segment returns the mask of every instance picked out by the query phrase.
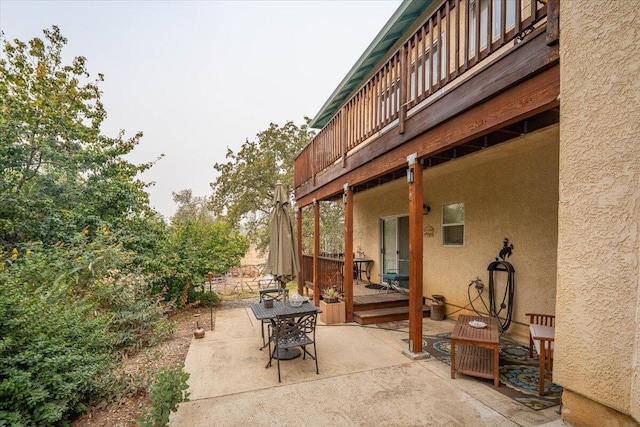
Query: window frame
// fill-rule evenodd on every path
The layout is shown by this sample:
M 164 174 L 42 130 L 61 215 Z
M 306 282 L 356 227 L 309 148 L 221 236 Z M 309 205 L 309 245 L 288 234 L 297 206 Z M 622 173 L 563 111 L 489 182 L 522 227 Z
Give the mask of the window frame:
M 442 214 L 441 223 L 442 237 L 441 241 L 443 246 L 450 247 L 459 247 L 464 246 L 465 240 L 465 219 L 466 215 L 464 202 L 454 202 L 452 203 L 447 203 L 442 205 Z M 445 208 L 455 205 L 462 205 L 462 222 L 450 223 L 445 223 Z M 462 227 L 462 243 L 451 243 L 445 241 L 446 237 L 445 229 L 451 227 Z

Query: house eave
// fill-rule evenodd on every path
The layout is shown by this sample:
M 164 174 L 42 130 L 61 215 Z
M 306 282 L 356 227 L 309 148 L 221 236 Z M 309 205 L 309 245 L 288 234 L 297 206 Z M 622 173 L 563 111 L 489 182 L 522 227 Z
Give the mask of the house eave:
M 352 92 L 360 87 L 375 67 L 388 56 L 389 52 L 417 20 L 424 11 L 432 4 L 434 0 L 404 0 L 339 84 L 309 124 L 311 128 L 320 129 L 332 118 Z

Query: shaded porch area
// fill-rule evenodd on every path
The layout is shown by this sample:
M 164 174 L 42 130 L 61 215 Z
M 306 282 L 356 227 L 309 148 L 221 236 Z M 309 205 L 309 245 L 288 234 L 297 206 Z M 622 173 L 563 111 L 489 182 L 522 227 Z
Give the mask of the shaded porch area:
M 181 403 L 177 413 L 171 415 L 170 426 L 246 425 L 266 426 L 275 425 L 366 426 L 379 424 L 440 426 L 447 425 L 504 426 L 563 426 L 557 406 L 535 411 L 473 378 L 450 379 L 450 367 L 434 357 L 421 360 L 410 360 L 402 353 L 408 333 L 406 324 L 389 324 L 384 327 L 360 327 L 349 324 L 329 326 L 319 325 L 318 342 L 320 373 L 316 374 L 314 364 L 300 357 L 286 362 L 281 383 L 277 383 L 277 371 L 263 368 L 268 355 L 260 349 L 260 327 L 247 307 L 222 308 L 215 311 L 215 327 L 207 331 L 204 339 L 192 340 L 185 363 L 185 371 L 191 374 L 189 381 L 190 402 Z M 449 332 L 454 328 L 451 320 L 438 322 L 424 319 L 424 332 L 432 336 Z M 304 410 L 293 409 L 304 395 Z
M 363 279 L 359 272 L 354 270 L 352 287 L 353 293 L 353 321 L 362 325 L 375 324 L 409 319 L 409 298 L 408 293 L 399 291 L 389 286 L 383 286 Z M 344 259 L 339 256 L 323 256 L 318 258 L 318 266 L 320 270 L 318 288 L 321 297 L 324 289 L 334 287 L 339 291 L 344 299 Z M 313 296 L 314 287 L 313 276 L 313 256 L 303 255 L 302 260 L 303 267 L 302 269 L 305 286 L 304 293 L 308 296 Z M 426 299 L 422 298 L 423 307 L 421 316 L 427 319 L 430 315 L 430 305 L 424 304 Z

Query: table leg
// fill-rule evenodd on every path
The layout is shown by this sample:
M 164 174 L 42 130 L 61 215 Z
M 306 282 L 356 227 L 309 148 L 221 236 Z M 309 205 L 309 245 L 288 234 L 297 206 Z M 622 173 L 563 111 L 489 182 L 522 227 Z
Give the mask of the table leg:
M 494 385 L 495 387 L 499 387 L 499 345 L 493 348 L 493 367 L 494 381 Z
M 455 360 L 456 360 L 455 356 L 456 344 L 455 340 L 452 339 L 450 344 L 451 348 L 450 354 L 451 356 L 451 379 L 455 379 L 456 373 L 456 365 Z

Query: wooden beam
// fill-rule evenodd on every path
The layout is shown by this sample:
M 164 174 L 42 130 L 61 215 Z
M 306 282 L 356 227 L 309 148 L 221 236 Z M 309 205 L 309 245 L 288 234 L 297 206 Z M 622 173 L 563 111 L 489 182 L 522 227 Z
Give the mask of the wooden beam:
M 303 296 L 304 287 L 305 285 L 304 280 L 304 276 L 302 273 L 302 232 L 303 228 L 302 219 L 302 209 L 297 206 L 296 225 L 297 237 L 296 235 L 297 246 L 296 250 L 299 262 L 299 270 L 297 273 L 298 293 Z
M 344 186 L 344 196 L 346 199 L 346 204 L 344 208 L 344 259 L 345 257 L 344 267 L 343 284 L 346 313 L 346 322 L 350 324 L 353 320 L 353 245 L 353 226 L 354 222 L 353 215 L 353 190 L 347 185 Z
M 409 183 L 409 297 L 409 350 L 414 353 L 422 353 L 422 324 L 423 292 L 423 182 L 423 168 L 421 163 L 417 160 L 413 160 L 413 164 L 409 164 L 410 173 L 413 174 L 413 182 Z
M 320 251 L 320 226 L 319 215 L 320 217 L 319 201 L 314 200 L 313 206 L 314 218 L 313 252 L 313 298 L 315 307 L 319 306 L 319 299 L 320 289 L 319 285 L 320 281 L 320 272 L 318 258 Z

